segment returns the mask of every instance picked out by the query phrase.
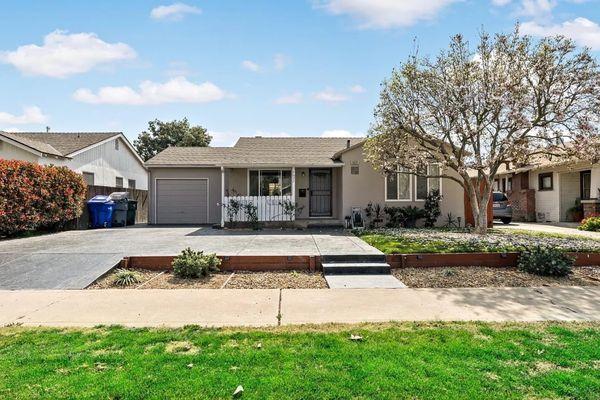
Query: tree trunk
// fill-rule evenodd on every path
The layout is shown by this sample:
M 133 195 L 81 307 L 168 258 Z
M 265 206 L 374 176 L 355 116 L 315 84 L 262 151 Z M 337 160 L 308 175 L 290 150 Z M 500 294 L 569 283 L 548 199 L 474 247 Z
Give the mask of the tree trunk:
M 471 180 L 471 181 L 467 183 L 467 190 L 469 196 L 474 225 L 474 232 L 483 235 L 487 233 L 488 227 L 487 223 L 488 219 L 488 203 L 490 198 L 490 194 L 487 189 L 488 185 L 484 182 L 476 181 Z

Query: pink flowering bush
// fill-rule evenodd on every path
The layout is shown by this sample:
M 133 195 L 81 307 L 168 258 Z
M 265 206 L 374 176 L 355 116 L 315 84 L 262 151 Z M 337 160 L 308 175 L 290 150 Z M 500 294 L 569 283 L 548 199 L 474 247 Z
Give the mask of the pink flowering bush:
M 52 229 L 59 228 L 69 221 L 81 215 L 86 192 L 86 185 L 81 175 L 65 167 L 45 166 L 23 161 L 0 159 L 0 236 L 6 236 L 21 232 L 36 230 L 42 228 Z

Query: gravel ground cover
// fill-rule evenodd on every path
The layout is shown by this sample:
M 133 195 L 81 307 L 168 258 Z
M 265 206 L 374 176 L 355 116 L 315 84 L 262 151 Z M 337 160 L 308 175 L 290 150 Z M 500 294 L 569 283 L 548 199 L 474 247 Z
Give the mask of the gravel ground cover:
M 541 232 L 491 230 L 487 235 L 478 235 L 463 229 L 378 229 L 355 233 L 363 240 L 387 254 L 430 253 L 511 252 L 538 246 L 547 246 L 571 252 L 600 252 L 600 241 L 594 239 L 575 236 L 540 233 Z
M 184 279 L 176 277 L 169 271 L 160 272 L 139 269 L 135 271 L 140 278 L 140 283 L 127 287 L 118 286 L 114 284 L 115 275 L 114 271 L 102 277 L 87 289 L 137 289 L 218 289 L 222 288 L 229 289 L 289 289 L 328 288 L 327 283 L 321 273 L 314 273 L 302 271 L 281 271 L 259 272 L 244 271 L 228 272 L 219 272 L 204 278 L 194 279 Z
M 551 286 L 600 286 L 600 267 L 574 267 L 572 276 L 559 278 L 533 275 L 513 268 L 473 267 L 438 267 L 434 268 L 404 268 L 394 269 L 392 272 L 395 277 L 411 288 L 442 288 L 465 287 L 528 287 Z

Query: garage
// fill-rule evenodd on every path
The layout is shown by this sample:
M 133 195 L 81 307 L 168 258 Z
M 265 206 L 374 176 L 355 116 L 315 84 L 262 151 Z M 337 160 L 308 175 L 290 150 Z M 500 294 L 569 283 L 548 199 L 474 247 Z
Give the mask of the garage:
M 156 197 L 155 208 L 156 216 L 155 220 L 157 224 L 205 224 L 209 223 L 209 212 L 208 208 L 209 200 L 208 179 L 156 179 Z

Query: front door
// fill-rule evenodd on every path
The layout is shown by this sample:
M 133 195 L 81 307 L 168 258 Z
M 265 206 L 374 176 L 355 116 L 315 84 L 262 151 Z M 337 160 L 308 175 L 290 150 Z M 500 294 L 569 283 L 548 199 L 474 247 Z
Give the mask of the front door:
M 310 217 L 330 217 L 332 214 L 331 206 L 332 188 L 331 169 L 311 169 L 309 173 L 310 177 L 309 182 L 310 202 Z

